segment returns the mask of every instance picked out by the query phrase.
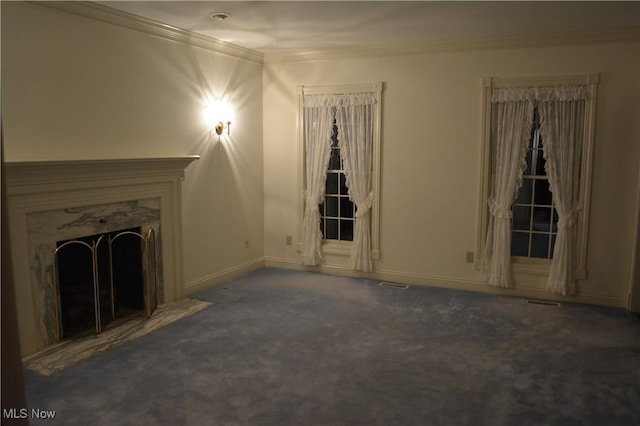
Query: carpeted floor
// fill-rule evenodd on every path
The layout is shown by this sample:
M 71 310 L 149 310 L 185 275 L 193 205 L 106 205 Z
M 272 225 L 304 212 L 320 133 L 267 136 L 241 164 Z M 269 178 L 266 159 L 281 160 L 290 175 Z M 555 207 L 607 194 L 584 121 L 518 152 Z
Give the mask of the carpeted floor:
M 525 304 L 523 299 L 413 286 L 405 290 L 381 287 L 374 281 L 274 269 L 264 269 L 194 296 L 200 299 L 215 302 L 215 306 L 50 377 L 25 372 L 30 409 L 55 410 L 55 420 L 30 420 L 35 425 L 384 425 L 640 425 L 640 325 L 634 315 L 622 310 L 564 304 L 560 308 Z

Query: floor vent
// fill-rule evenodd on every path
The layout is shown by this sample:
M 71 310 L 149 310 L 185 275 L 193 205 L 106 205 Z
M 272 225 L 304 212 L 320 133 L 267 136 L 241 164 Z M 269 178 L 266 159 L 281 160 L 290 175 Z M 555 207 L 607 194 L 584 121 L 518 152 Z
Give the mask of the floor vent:
M 556 307 L 560 307 L 560 303 L 558 302 L 542 300 L 532 299 L 525 299 L 525 302 L 528 304 L 540 305 L 547 306 Z
M 396 283 L 386 282 L 380 282 L 379 286 L 384 287 L 399 289 L 406 289 L 410 286 L 409 285 Z

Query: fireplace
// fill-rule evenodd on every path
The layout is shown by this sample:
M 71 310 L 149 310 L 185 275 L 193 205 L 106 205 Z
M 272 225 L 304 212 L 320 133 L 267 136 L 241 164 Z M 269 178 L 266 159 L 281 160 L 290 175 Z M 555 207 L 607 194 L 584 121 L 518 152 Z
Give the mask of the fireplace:
M 141 227 L 138 227 L 57 242 L 52 256 L 54 285 L 56 289 L 57 302 L 56 306 L 57 340 L 101 333 L 105 329 L 133 316 L 145 315 L 148 319 L 157 306 L 155 230 L 151 228 L 143 234 Z
M 185 169 L 197 156 L 181 157 L 93 160 L 5 162 L 12 258 L 16 291 L 16 302 L 22 356 L 26 357 L 46 349 L 59 341 L 58 313 L 58 293 L 53 277 L 54 262 L 52 254 L 62 242 L 138 228 L 143 236 L 152 229 L 155 236 L 155 285 L 150 288 L 159 304 L 181 299 L 184 293 L 182 246 L 181 187 Z

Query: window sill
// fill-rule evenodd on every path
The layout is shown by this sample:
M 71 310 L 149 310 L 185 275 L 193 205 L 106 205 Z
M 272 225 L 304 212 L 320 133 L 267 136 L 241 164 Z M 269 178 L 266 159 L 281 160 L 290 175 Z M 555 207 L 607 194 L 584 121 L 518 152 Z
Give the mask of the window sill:
M 522 257 L 512 256 L 512 272 L 520 274 L 525 274 L 549 276 L 551 264 L 551 259 L 543 259 Z M 587 278 L 587 270 L 576 270 L 576 279 L 583 280 Z M 483 270 L 483 264 L 481 260 L 476 263 L 476 270 L 481 271 Z
M 326 254 L 330 254 L 348 256 L 351 254 L 352 243 L 344 241 L 331 241 L 323 240 L 322 245 L 322 251 Z
M 322 253 L 327 254 L 342 256 L 351 256 L 352 242 L 338 241 L 332 241 L 322 240 Z M 372 252 L 372 260 L 380 260 L 380 251 L 374 250 Z M 298 242 L 297 247 L 297 251 L 300 252 L 302 251 L 302 244 Z
M 522 257 L 512 256 L 512 269 L 514 273 L 518 273 L 538 275 L 543 275 L 548 276 L 550 271 L 551 260 L 547 259 L 542 259 Z
M 512 271 L 516 273 L 524 273 L 540 275 L 548 275 L 550 270 L 551 260 L 512 256 L 511 259 Z M 475 264 L 476 270 L 481 271 L 483 270 L 483 261 L 479 258 Z

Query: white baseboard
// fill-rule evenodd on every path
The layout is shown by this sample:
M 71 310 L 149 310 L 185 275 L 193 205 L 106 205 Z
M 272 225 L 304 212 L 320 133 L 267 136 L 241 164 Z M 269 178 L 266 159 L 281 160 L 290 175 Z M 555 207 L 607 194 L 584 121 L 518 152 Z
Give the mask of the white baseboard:
M 581 294 L 574 296 L 564 296 L 550 292 L 544 289 L 529 287 L 521 287 L 510 289 L 506 289 L 490 286 L 481 281 L 460 279 L 440 276 L 383 270 L 379 270 L 369 273 L 355 271 L 345 267 L 323 265 L 315 267 L 304 266 L 300 261 L 281 258 L 265 257 L 264 262 L 265 266 L 278 268 L 317 272 L 343 276 L 357 277 L 415 285 L 435 287 L 502 295 L 562 302 L 607 306 L 611 307 L 626 308 L 628 302 L 625 298 L 585 294 Z
M 212 275 L 190 282 L 185 285 L 185 295 L 188 296 L 215 286 L 262 268 L 265 266 L 265 258 L 259 258 L 252 261 L 232 267 Z

